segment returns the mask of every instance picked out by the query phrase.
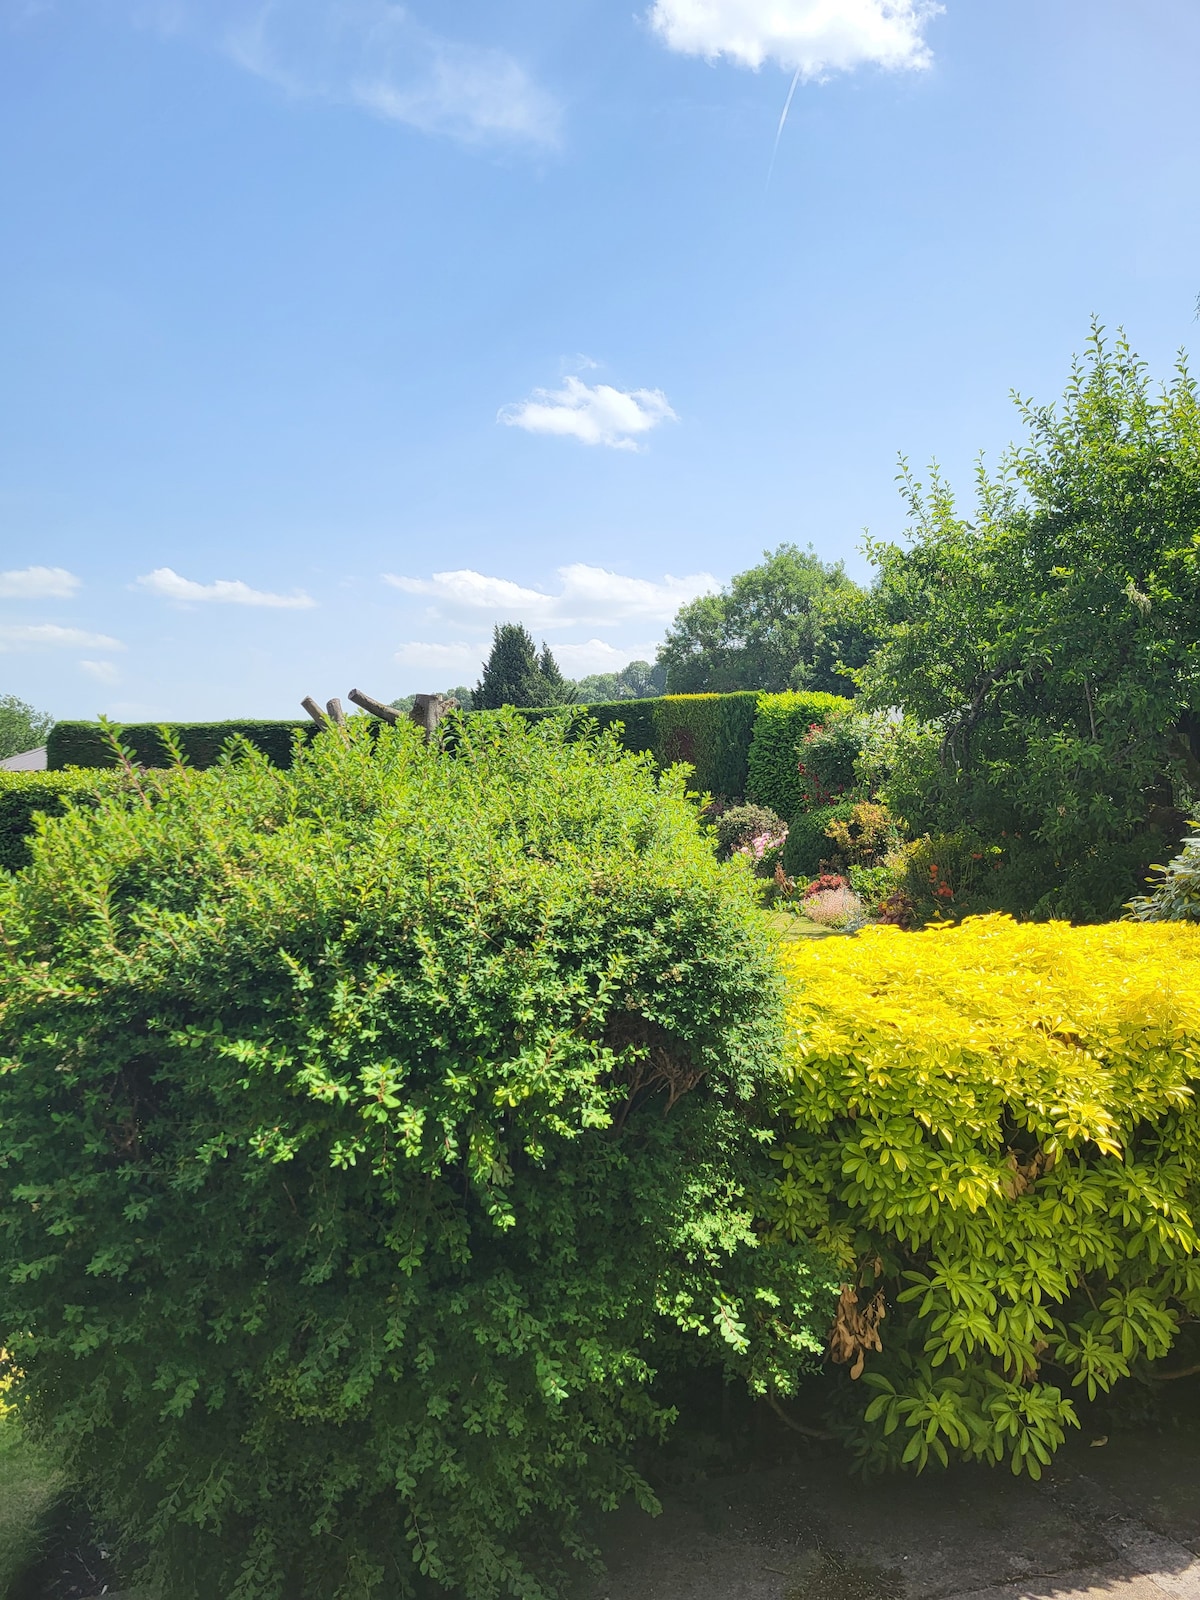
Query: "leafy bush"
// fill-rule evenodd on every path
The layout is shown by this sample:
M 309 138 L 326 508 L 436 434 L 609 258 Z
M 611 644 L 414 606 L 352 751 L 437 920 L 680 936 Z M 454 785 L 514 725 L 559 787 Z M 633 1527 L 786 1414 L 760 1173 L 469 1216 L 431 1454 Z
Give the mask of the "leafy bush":
M 788 877 L 799 879 L 814 877 L 824 869 L 824 864 L 835 860 L 836 850 L 826 831 L 830 824 L 838 820 L 846 821 L 853 815 L 854 801 L 843 801 L 836 805 L 798 812 L 790 822 L 782 857 L 783 870 Z
M 802 792 L 802 804 L 809 807 L 828 806 L 842 796 L 862 798 L 858 767 L 872 732 L 872 719 L 862 714 L 850 713 L 811 727 L 801 741 L 798 759 L 798 771 Z
M 1184 840 L 1181 851 L 1167 866 L 1153 869 L 1160 875 L 1149 895 L 1136 897 L 1128 904 L 1128 912 L 1137 921 L 1200 921 L 1200 831 Z M 1196 830 L 1200 825 L 1193 822 L 1190 826 Z
M 778 815 L 765 806 L 747 804 L 728 808 L 716 819 L 716 829 L 718 856 L 726 858 L 756 837 L 764 835 L 784 835 L 786 826 Z
M 529 728 L 513 713 L 460 723 L 452 754 L 409 727 L 320 734 L 282 771 L 253 749 L 211 771 L 128 772 L 122 790 L 47 823 L 26 870 L 0 880 L 0 1060 L 2 1064 L 0 1271 L 29 1410 L 171 1600 L 362 1600 L 449 1587 L 471 1600 L 548 1594 L 561 1551 L 586 1554 L 584 1510 L 650 1494 L 631 1463 L 633 1446 L 669 1422 L 650 1385 L 662 1360 L 717 1362 L 761 1392 L 784 1395 L 819 1348 L 833 1299 L 810 1246 L 760 1238 L 746 1193 L 766 1183 L 763 1119 L 778 1101 L 779 985 L 747 873 L 716 861 L 680 781 L 602 737 L 569 742 L 560 721 Z
M 782 817 L 789 818 L 802 808 L 805 786 L 799 768 L 800 746 L 810 729 L 850 710 L 852 701 L 833 694 L 789 692 L 760 695 L 748 757 L 746 793 L 751 800 L 769 806 Z
M 792 1091 L 773 1218 L 785 1238 L 814 1241 L 840 1258 L 845 1280 L 830 1352 L 864 1388 L 857 1406 L 843 1386 L 859 1456 L 868 1467 L 968 1459 L 1000 1462 L 1036 1477 L 1077 1419 L 1071 1395 L 1095 1395 L 1169 1352 L 1183 1323 L 1200 1317 L 1200 1121 L 1194 1099 L 1200 1076 L 1200 930 L 1182 926 L 1019 924 L 992 915 L 920 934 L 875 927 L 812 951 L 800 940 L 787 951 Z
M 29 859 L 31 837 L 36 827 L 35 817 L 40 813 L 50 816 L 60 815 L 71 800 L 87 801 L 96 794 L 99 780 L 97 774 L 89 772 L 41 772 L 0 772 L 0 869 L 14 871 L 26 864 Z
M 731 798 L 741 798 L 746 792 L 748 755 L 759 697 L 755 692 L 721 694 L 665 695 L 652 702 L 656 733 L 655 753 L 663 766 L 685 761 L 694 768 L 693 786 L 700 791 Z

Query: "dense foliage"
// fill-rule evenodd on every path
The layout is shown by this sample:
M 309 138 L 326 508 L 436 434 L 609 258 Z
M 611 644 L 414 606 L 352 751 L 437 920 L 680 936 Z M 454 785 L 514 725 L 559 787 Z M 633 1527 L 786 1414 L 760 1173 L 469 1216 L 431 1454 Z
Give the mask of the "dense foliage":
M 1149 894 L 1137 896 L 1128 905 L 1128 912 L 1137 921 L 1200 921 L 1200 832 L 1194 832 L 1183 841 L 1180 853 L 1164 866 L 1155 867 L 1156 876 Z M 1195 830 L 1198 825 L 1193 822 L 1190 826 Z
M 476 710 L 491 710 L 503 707 L 545 707 L 573 703 L 576 697 L 573 689 L 566 682 L 550 650 L 544 642 L 540 655 L 528 630 L 521 624 L 503 623 L 494 628 L 492 649 L 483 667 L 481 678 L 471 694 L 471 707 Z
M 994 915 L 924 934 L 877 928 L 814 948 L 801 940 L 788 951 L 791 1101 L 773 1219 L 786 1238 L 814 1240 L 841 1260 L 845 1281 L 831 1351 L 863 1389 L 852 1434 L 867 1465 L 984 1459 L 1037 1475 L 1077 1418 L 1072 1396 L 1094 1396 L 1167 1354 L 1184 1324 L 1200 1318 L 1200 1127 L 1194 1096 L 1200 1077 L 1200 930 L 1183 926 L 1025 924 Z
M 806 805 L 806 786 L 801 768 L 801 745 L 812 730 L 849 711 L 852 703 L 839 695 L 793 691 L 776 694 L 764 694 L 759 697 L 747 765 L 747 797 L 768 806 L 788 820 Z
M 717 1362 L 759 1391 L 783 1396 L 821 1347 L 833 1299 L 808 1244 L 761 1238 L 748 1194 L 767 1184 L 766 1124 L 778 1097 L 779 989 L 743 862 L 718 863 L 679 780 L 603 738 L 567 741 L 562 724 L 495 715 L 460 724 L 451 754 L 405 723 L 372 737 L 362 722 L 317 736 L 284 771 L 250 748 L 214 771 L 127 772 L 120 790 L 47 823 L 25 871 L 0 879 L 0 1058 L 2 1073 L 0 1252 L 6 1316 L 32 1419 L 55 1438 L 170 1600 L 357 1600 L 445 1586 L 472 1598 L 547 1593 L 559 1554 L 586 1550 L 585 1511 L 648 1492 L 631 1464 L 634 1443 L 666 1425 L 650 1376 L 662 1362 Z
M 841 563 L 824 563 L 811 551 L 783 543 L 773 552 L 764 552 L 763 564 L 736 575 L 723 593 L 699 597 L 680 609 L 656 657 L 665 674 L 668 693 L 804 689 L 852 695 L 854 683 L 840 669 L 858 667 L 865 661 L 872 637 L 865 593 L 846 576 Z
M 0 695 L 0 760 L 43 746 L 55 720 L 50 714 L 38 711 L 31 705 L 12 694 Z
M 107 777 L 91 772 L 0 772 L 0 869 L 14 871 L 28 863 L 37 815 L 58 816 L 72 799 L 88 802 Z
M 278 766 L 289 767 L 297 736 L 306 740 L 316 732 L 311 719 L 302 720 L 237 720 L 209 723 L 174 723 L 168 725 L 169 738 L 178 744 L 191 767 L 206 768 L 216 765 L 231 740 L 246 740 Z M 47 765 L 55 771 L 70 768 L 104 768 L 118 764 L 109 728 L 102 722 L 61 721 L 54 725 L 47 740 Z M 168 766 L 172 759 L 160 724 L 138 724 L 121 728 L 121 738 L 140 765 Z
M 1006 841 L 1001 871 L 992 879 L 992 904 L 1019 912 L 1100 919 L 1117 913 L 1149 863 L 1176 847 L 1200 776 L 1200 398 L 1183 366 L 1163 393 L 1154 395 L 1143 367 L 1123 340 L 1111 344 L 1095 329 L 1086 360 L 1076 366 L 1061 408 L 1020 403 L 1030 440 L 1006 453 L 995 478 L 979 473 L 976 513 L 961 515 L 946 484 L 935 475 L 928 487 L 905 478 L 914 529 L 909 547 L 875 544 L 881 643 L 859 677 L 867 702 L 903 708 L 923 730 L 903 749 L 887 793 L 914 832 L 953 833 L 967 826 L 990 844 Z

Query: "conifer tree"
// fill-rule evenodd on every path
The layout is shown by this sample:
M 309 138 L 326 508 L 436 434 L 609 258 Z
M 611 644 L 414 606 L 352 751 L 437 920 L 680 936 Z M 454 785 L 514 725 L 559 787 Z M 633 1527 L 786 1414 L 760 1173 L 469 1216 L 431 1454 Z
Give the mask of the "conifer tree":
M 535 707 L 567 703 L 574 696 L 544 641 L 540 658 L 530 632 L 521 624 L 506 623 L 495 626 L 493 646 L 479 682 L 471 696 L 474 709 L 497 709 L 505 705 L 517 707 Z

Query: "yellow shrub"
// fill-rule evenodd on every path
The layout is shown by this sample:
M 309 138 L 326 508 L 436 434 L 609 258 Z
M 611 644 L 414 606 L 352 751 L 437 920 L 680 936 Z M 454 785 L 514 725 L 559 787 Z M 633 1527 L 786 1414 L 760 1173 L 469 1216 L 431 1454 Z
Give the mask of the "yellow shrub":
M 1200 1118 L 1193 1099 L 1200 1076 L 1200 928 L 1179 924 L 1019 925 L 1001 915 L 916 934 L 880 927 L 840 941 L 798 942 L 783 955 L 791 985 L 789 1118 L 772 1218 L 784 1234 L 816 1240 L 840 1258 L 847 1281 L 830 1351 L 872 1390 L 857 1439 L 867 1464 L 1007 1458 L 1015 1471 L 1039 1472 L 1076 1418 L 1069 1390 L 1095 1394 L 1170 1350 L 1182 1321 L 1200 1317 Z

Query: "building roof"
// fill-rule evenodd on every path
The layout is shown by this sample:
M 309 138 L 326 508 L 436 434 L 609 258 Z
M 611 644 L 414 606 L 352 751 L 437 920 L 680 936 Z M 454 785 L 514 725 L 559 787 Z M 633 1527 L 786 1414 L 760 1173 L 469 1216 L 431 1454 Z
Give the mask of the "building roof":
M 47 750 L 45 745 L 31 750 L 16 754 L 0 760 L 0 770 L 15 771 L 42 771 L 47 769 Z

